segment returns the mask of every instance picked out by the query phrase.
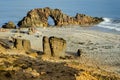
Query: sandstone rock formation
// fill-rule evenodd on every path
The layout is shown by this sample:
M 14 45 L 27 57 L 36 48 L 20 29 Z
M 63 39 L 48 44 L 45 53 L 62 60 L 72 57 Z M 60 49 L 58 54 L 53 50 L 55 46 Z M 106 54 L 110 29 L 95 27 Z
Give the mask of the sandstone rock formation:
M 28 12 L 26 17 L 25 17 L 20 21 L 18 22 L 18 26 L 21 27 L 47 27 L 49 26 L 48 21 L 48 17 L 50 17 L 54 20 L 55 26 L 60 26 L 75 25 L 80 25 L 84 26 L 82 25 L 86 26 L 89 25 L 93 25 L 101 22 L 102 21 L 104 20 L 101 18 L 88 16 L 83 14 L 79 14 L 77 13 L 75 17 L 68 16 L 67 14 L 62 13 L 62 11 L 58 9 L 51 9 L 48 7 L 44 8 L 40 8 L 34 9 Z
M 14 46 L 15 48 L 19 50 L 23 50 L 27 51 L 31 49 L 31 45 L 29 40 L 17 39 L 15 39 Z
M 49 40 L 51 51 L 51 55 L 53 56 L 64 57 L 65 56 L 66 42 L 63 38 L 51 37 L 50 36 Z
M 31 44 L 29 40 L 23 40 L 23 47 L 25 51 L 27 51 L 31 49 Z
M 12 21 L 8 21 L 10 22 L 4 24 L 2 27 L 2 28 L 15 29 L 16 27 L 16 26 Z
M 52 37 L 49 38 L 45 36 L 43 38 L 43 53 L 48 56 L 51 55 L 49 56 L 58 57 L 64 57 L 65 56 L 66 42 L 64 39 L 60 38 Z
M 43 39 L 43 54 L 48 55 L 46 56 L 51 56 L 51 51 L 49 42 L 49 38 L 46 36 L 44 36 Z

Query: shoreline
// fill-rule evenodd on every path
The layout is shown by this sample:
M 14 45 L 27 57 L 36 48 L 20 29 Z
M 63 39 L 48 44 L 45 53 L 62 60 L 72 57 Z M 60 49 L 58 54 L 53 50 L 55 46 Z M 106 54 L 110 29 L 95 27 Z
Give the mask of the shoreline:
M 88 29 L 98 31 L 108 33 L 116 34 L 120 35 L 120 31 L 117 31 L 113 29 L 109 29 L 96 26 L 94 26 Z

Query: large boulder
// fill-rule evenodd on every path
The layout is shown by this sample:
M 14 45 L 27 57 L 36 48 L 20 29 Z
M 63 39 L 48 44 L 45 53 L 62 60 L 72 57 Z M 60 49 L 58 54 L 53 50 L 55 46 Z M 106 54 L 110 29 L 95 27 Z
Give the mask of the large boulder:
M 92 25 L 100 23 L 100 22 L 104 20 L 101 18 L 88 16 L 84 14 L 79 14 L 77 13 L 75 17 L 68 16 L 68 15 L 63 13 L 60 9 L 51 9 L 48 7 L 44 8 L 40 8 L 34 9 L 28 12 L 27 15 L 28 16 L 25 16 L 22 20 L 18 22 L 18 26 L 21 27 L 47 27 L 49 26 L 48 21 L 48 17 L 51 17 L 54 21 L 55 26 L 60 26 L 75 25 L 83 25 L 81 26 L 88 25 Z
M 65 57 L 66 43 L 66 41 L 62 38 L 53 37 L 53 36 L 49 38 L 45 36 L 43 38 L 43 51 L 44 55 L 48 56 L 59 57 Z
M 19 39 L 15 39 L 14 46 L 16 49 L 21 50 L 29 51 L 31 48 L 31 44 L 29 40 Z
M 2 27 L 3 28 L 11 29 L 15 29 L 16 28 L 16 24 L 15 26 L 14 22 L 10 21 L 9 22 L 4 24 Z
M 43 39 L 43 54 L 47 56 L 51 56 L 51 51 L 49 42 L 49 38 L 46 36 L 44 36 Z
M 53 56 L 60 57 L 64 57 L 65 56 L 66 44 L 66 40 L 62 39 L 64 38 L 51 37 L 49 39 L 50 46 L 51 52 L 52 57 Z

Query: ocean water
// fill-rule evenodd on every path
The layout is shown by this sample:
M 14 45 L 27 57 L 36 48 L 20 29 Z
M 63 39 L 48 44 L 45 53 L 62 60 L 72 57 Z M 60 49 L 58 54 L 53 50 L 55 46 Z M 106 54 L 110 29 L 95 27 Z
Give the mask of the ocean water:
M 58 8 L 62 10 L 65 13 L 71 16 L 75 16 L 77 12 L 78 13 L 86 14 L 92 16 L 103 17 L 105 21 L 95 26 L 98 28 L 96 29 L 101 28 L 98 30 L 103 30 L 105 29 L 109 31 L 118 32 L 119 34 L 120 30 L 120 0 L 28 0 L 30 1 L 26 0 L 0 0 L 0 26 L 1 26 L 5 23 L 9 21 L 13 21 L 16 25 L 17 23 L 17 22 L 21 20 L 25 15 L 26 17 L 27 12 L 32 9 L 36 8 L 40 8 L 49 7 L 55 9 L 53 8 Z

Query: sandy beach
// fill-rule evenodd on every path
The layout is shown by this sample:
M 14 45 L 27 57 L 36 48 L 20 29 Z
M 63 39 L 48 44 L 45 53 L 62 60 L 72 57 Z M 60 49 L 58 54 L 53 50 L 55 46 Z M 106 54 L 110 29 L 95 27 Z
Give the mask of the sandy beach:
M 120 0 L 109 0 L 111 1 L 103 0 L 74 0 L 76 1 L 68 0 L 29 0 L 29 4 L 27 0 L 13 0 L 3 1 L 1 0 L 0 3 L 1 7 L 0 8 L 1 13 L 0 14 L 0 80 L 120 80 L 120 10 L 119 12 L 120 6 Z
M 29 35 L 27 33 L 28 29 L 24 28 L 20 30 L 21 32 L 22 33 L 18 33 L 14 32 L 17 30 L 13 29 L 9 30 L 5 32 L 0 32 L 0 39 L 4 41 L 2 42 L 5 42 L 5 39 L 11 39 L 11 37 L 25 39 L 30 40 L 32 49 L 35 50 L 43 52 L 42 44 L 42 40 L 43 36 L 49 36 L 47 37 L 53 36 L 62 38 L 66 40 L 67 44 L 66 54 L 72 55 L 76 55 L 76 53 L 78 49 L 82 49 L 82 54 L 80 58 L 74 59 L 77 63 L 92 67 L 102 69 L 100 70 L 104 70 L 108 72 L 112 72 L 117 74 L 120 75 L 120 35 L 109 33 L 102 32 L 93 30 L 84 29 L 79 27 L 75 27 L 71 28 L 72 27 L 64 28 L 66 27 L 59 28 L 55 27 L 51 28 L 52 27 L 48 28 L 37 28 L 38 33 L 37 31 L 35 34 Z M 12 47 L 12 44 L 8 43 L 9 46 Z M 14 53 L 17 54 L 19 53 Z

